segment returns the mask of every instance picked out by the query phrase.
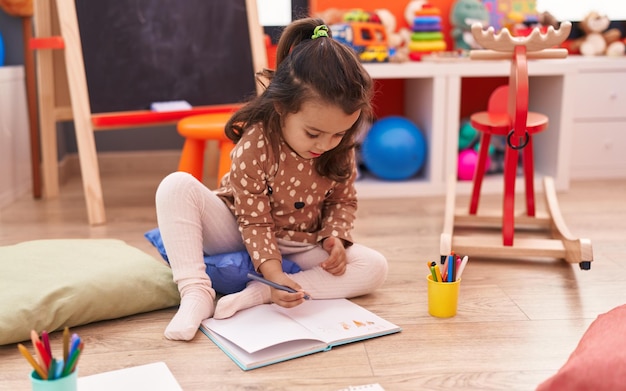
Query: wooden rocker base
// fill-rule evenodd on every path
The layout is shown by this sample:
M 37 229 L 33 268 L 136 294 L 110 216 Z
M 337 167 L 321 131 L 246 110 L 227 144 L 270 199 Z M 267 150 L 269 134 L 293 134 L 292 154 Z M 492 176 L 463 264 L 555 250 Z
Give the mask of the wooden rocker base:
M 592 247 L 590 239 L 577 239 L 569 232 L 561 214 L 552 177 L 544 177 L 543 183 L 547 211 L 537 211 L 533 218 L 523 214 L 515 216 L 515 233 L 513 246 L 503 246 L 502 231 L 502 217 L 501 212 L 492 214 L 478 213 L 474 215 L 470 215 L 467 208 L 462 211 L 456 209 L 456 176 L 448 179 L 445 212 L 444 228 L 440 238 L 440 253 L 442 260 L 453 251 L 457 254 L 490 258 L 552 258 L 563 259 L 569 263 L 578 263 L 582 270 L 589 270 L 593 259 Z

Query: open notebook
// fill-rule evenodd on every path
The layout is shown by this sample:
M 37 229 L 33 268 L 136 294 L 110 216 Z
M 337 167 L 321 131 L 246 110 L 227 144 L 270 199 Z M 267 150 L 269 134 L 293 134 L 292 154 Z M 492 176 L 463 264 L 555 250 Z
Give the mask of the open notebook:
M 346 299 L 310 300 L 294 308 L 289 309 L 273 304 L 260 305 L 238 312 L 231 318 L 220 320 L 211 318 L 202 322 L 200 329 L 238 365 L 244 370 L 248 370 L 331 349 L 336 346 L 399 332 L 401 328 Z

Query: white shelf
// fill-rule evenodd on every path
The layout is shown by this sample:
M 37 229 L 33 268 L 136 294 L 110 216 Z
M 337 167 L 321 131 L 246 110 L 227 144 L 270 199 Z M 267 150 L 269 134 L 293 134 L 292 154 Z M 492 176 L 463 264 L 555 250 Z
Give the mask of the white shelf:
M 626 113 L 624 109 L 626 105 L 626 57 L 583 57 L 576 64 L 579 73 L 574 86 L 572 95 L 586 98 L 574 100 L 572 114 L 573 120 L 570 165 L 572 178 L 582 179 L 597 178 L 626 178 L 626 161 L 623 157 L 623 152 L 626 148 Z
M 361 198 L 383 198 L 446 194 L 445 178 L 456 174 L 458 135 L 460 126 L 461 96 L 467 92 L 462 91 L 462 79 L 469 78 L 509 77 L 510 61 L 455 60 L 448 62 L 417 62 L 377 64 L 364 64 L 365 68 L 374 79 L 404 79 L 404 115 L 416 123 L 423 132 L 427 141 L 427 161 L 423 178 L 397 182 L 387 181 L 370 178 L 359 181 L 356 186 Z M 571 136 L 574 101 L 578 98 L 573 95 L 573 85 L 580 69 L 607 66 L 603 61 L 594 61 L 577 57 L 558 60 L 529 60 L 530 109 L 546 114 L 550 121 L 549 128 L 535 137 L 535 170 L 538 184 L 545 175 L 553 177 L 558 191 L 569 189 Z M 482 189 L 486 193 L 502 192 L 500 177 L 486 179 Z M 457 189 L 458 194 L 469 194 L 472 182 L 459 182 Z M 523 186 L 516 186 L 523 191 Z
M 417 177 L 404 180 L 394 181 L 377 179 L 366 173 L 364 176 L 356 181 L 357 194 L 360 199 L 385 198 L 407 198 L 419 196 L 430 196 L 442 194 L 445 190 L 442 183 L 440 188 L 428 180 L 422 177 Z
M 370 177 L 366 177 L 356 182 L 357 195 L 361 199 L 381 199 L 406 198 L 428 196 L 437 196 L 445 194 L 447 190 L 443 184 L 435 185 L 422 178 L 413 178 L 401 181 L 390 181 L 377 179 Z M 485 176 L 481 188 L 481 194 L 503 194 L 503 180 L 502 175 L 494 174 Z M 472 191 L 473 181 L 458 181 L 455 189 L 458 195 L 470 195 Z M 536 173 L 534 183 L 535 193 L 538 194 L 543 191 L 543 175 Z M 516 179 L 516 185 L 515 190 L 516 194 L 524 194 L 524 180 L 521 176 Z M 557 191 L 564 191 L 568 188 L 555 183 L 555 187 Z

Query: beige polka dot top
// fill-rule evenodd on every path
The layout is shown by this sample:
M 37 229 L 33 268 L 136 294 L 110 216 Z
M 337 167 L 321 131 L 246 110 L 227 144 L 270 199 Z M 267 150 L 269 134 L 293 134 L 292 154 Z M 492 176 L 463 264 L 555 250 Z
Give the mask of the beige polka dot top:
M 278 248 L 276 238 L 306 243 L 316 243 L 330 235 L 352 242 L 351 235 L 357 204 L 354 182 L 356 169 L 350 179 L 343 184 L 319 175 L 314 168 L 314 159 L 302 159 L 285 144 L 281 141 L 279 155 L 275 156 L 268 139 L 258 125 L 247 131 L 235 147 L 231 155 L 232 163 L 230 174 L 224 177 L 221 188 L 215 191 L 236 215 L 244 243 L 256 268 L 267 259 L 282 259 Z

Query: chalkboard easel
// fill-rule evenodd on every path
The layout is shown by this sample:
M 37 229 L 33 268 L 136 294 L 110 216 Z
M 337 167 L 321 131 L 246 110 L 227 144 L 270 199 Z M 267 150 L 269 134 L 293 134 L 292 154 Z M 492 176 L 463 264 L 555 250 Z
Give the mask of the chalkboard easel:
M 55 122 L 73 118 L 89 224 L 104 224 L 106 220 L 95 142 L 94 131 L 171 123 L 193 114 L 231 110 L 260 90 L 254 79 L 254 73 L 268 66 L 263 30 L 259 23 L 255 0 L 208 1 L 204 0 L 104 0 L 97 2 L 86 0 L 34 0 L 35 43 L 39 39 L 37 56 L 38 96 L 42 153 L 42 167 L 44 194 L 47 198 L 58 195 L 58 170 Z M 191 110 L 155 113 L 148 110 L 151 102 L 185 100 L 193 106 Z M 56 31 L 60 32 L 61 38 L 51 40 Z M 62 49 L 63 55 L 59 56 L 57 51 L 42 49 Z M 45 47 L 46 41 L 53 46 Z

